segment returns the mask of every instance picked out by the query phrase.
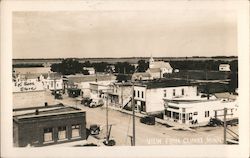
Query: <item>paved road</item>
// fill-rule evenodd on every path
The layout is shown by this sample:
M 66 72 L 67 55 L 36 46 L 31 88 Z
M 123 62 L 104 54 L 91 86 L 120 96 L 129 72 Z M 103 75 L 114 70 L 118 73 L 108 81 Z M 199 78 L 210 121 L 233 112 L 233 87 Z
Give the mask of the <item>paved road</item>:
M 223 127 L 206 127 L 198 128 L 193 131 L 186 131 L 174 130 L 163 125 L 159 124 L 152 126 L 146 125 L 139 122 L 139 118 L 136 117 L 135 121 L 136 125 L 136 145 L 165 145 L 172 144 L 170 145 L 185 144 L 223 144 Z M 111 138 L 115 139 L 117 145 L 131 145 L 129 135 L 132 136 L 132 118 L 130 115 L 113 110 L 109 109 L 108 111 L 109 115 L 109 124 L 113 124 L 111 132 Z M 67 105 L 69 105 L 80 108 L 86 112 L 87 122 L 87 128 L 91 124 L 97 124 L 102 125 L 103 129 L 99 136 L 100 139 L 104 139 L 106 134 L 106 107 L 90 108 L 86 107 L 80 104 L 80 101 L 76 102 L 75 99 L 67 98 L 67 97 L 60 101 Z M 238 127 L 229 127 L 238 134 Z

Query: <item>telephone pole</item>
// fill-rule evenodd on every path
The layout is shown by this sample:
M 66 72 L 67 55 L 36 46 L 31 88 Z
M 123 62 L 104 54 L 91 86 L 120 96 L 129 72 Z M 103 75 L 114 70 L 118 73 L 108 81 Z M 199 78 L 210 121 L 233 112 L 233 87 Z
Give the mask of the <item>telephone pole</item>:
M 134 82 L 132 82 L 132 105 L 133 119 L 133 133 L 132 146 L 135 146 L 135 108 L 134 93 Z

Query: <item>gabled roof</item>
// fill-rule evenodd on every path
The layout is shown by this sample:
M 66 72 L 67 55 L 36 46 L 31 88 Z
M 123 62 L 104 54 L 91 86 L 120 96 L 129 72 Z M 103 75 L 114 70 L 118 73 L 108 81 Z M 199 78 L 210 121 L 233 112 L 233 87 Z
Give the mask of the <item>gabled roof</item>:
M 172 69 L 171 65 L 167 62 L 161 61 L 157 61 L 153 63 L 152 68 L 161 68 Z
M 69 76 L 65 76 L 68 78 L 69 82 L 76 83 L 87 82 L 91 82 L 96 81 L 97 78 L 97 81 L 104 81 L 115 80 L 116 78 L 116 76 L 112 75 L 86 75 L 78 76 L 71 75 Z

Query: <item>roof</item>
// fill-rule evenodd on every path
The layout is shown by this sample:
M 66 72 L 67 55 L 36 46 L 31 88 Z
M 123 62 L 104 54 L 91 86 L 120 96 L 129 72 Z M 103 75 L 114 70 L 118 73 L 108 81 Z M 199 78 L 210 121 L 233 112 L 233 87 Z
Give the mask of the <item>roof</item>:
M 21 79 L 36 79 L 42 75 L 43 77 L 47 77 L 49 75 L 46 73 L 31 73 L 27 74 L 22 74 L 20 75 Z
M 218 98 L 222 98 L 231 99 L 235 100 L 237 97 L 237 95 L 230 94 L 229 92 L 225 92 L 223 93 L 215 93 L 214 95 Z
M 65 76 L 68 78 L 69 82 L 77 83 L 86 82 L 96 81 L 97 78 L 97 81 L 115 80 L 116 78 L 116 76 L 112 75 L 80 75 L 82 76 L 76 75 L 68 75 L 70 76 Z
M 146 71 L 149 71 L 151 73 L 160 73 L 161 71 L 161 69 L 159 68 L 150 68 Z
M 167 62 L 161 61 L 156 61 L 152 64 L 152 68 L 163 68 L 172 69 L 171 65 Z
M 170 87 L 188 86 L 194 86 L 194 84 L 189 83 L 185 80 L 181 80 L 167 79 L 163 79 L 159 80 L 147 81 L 142 81 L 142 82 L 136 85 L 137 86 L 143 86 L 147 87 L 147 89 L 163 88 Z
M 57 79 L 61 79 L 62 77 L 63 76 L 59 73 L 49 73 L 48 76 L 47 80 L 48 79 L 53 79 L 51 80 Z
M 150 73 L 146 72 L 142 72 L 140 73 L 135 73 L 134 72 L 133 77 L 151 77 Z
M 84 67 L 83 69 L 91 71 L 95 71 L 96 70 L 92 67 Z
M 71 107 L 67 107 L 61 104 L 62 105 L 58 104 L 60 105 L 56 105 L 39 107 L 16 109 L 13 110 L 14 114 L 14 119 L 17 121 L 21 119 L 25 119 L 37 117 L 51 116 L 63 114 L 77 113 L 82 112 L 84 112 L 77 108 Z M 35 112 L 38 111 L 38 113 Z

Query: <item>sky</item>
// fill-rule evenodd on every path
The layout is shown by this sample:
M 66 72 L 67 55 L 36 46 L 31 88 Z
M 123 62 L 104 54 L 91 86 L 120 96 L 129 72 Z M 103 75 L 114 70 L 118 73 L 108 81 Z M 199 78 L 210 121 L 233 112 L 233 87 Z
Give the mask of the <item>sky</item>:
M 150 10 L 144 9 L 138 10 L 104 10 L 62 11 L 35 11 L 31 12 L 25 11 L 13 13 L 13 58 L 58 58 L 77 57 L 81 58 L 88 57 L 142 57 L 146 56 L 165 57 L 206 56 L 213 56 L 224 55 L 226 56 L 237 55 L 237 17 L 234 10 L 229 7 L 223 7 L 223 5 L 213 5 L 206 7 L 200 5 L 193 6 L 191 5 L 179 8 L 170 6 L 163 10 L 152 9 Z

